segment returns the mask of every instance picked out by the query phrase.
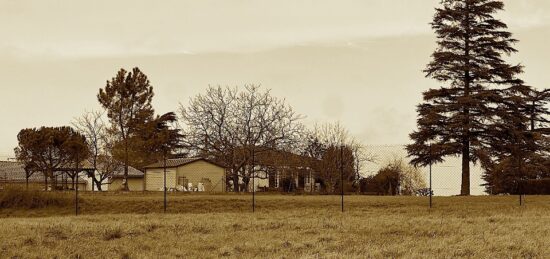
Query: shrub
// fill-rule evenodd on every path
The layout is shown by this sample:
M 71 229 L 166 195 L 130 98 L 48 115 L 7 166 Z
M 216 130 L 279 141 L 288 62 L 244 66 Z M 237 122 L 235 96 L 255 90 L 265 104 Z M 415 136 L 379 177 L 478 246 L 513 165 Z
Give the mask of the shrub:
M 110 227 L 106 229 L 104 229 L 102 236 L 103 236 L 103 240 L 108 241 L 109 241 L 122 238 L 124 234 L 122 228 L 119 226 L 113 226 L 115 227 Z
M 0 208 L 24 208 L 31 209 L 49 207 L 58 207 L 71 206 L 74 202 L 74 198 L 71 194 L 67 193 L 52 192 L 36 190 L 24 190 L 12 188 L 13 189 L 6 189 L 0 192 Z
M 537 179 L 521 181 L 519 190 L 520 189 L 522 194 L 537 195 L 546 195 L 550 194 L 550 178 L 545 178 L 547 179 Z
M 359 184 L 361 192 L 370 194 L 385 195 L 423 195 L 419 191 L 426 188 L 426 183 L 421 170 L 410 165 L 402 158 L 395 158 L 391 160 L 374 175 L 361 179 Z

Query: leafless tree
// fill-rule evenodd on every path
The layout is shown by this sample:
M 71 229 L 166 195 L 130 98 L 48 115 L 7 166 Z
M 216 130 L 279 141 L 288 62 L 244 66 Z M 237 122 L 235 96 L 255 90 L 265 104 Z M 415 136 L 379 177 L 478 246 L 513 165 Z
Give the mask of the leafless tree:
M 229 168 L 233 183 L 233 187 L 236 191 L 240 190 L 239 185 L 241 179 L 246 187 L 251 176 L 250 172 L 253 155 L 272 150 L 291 150 L 293 146 L 298 144 L 303 133 L 304 129 L 301 123 L 302 116 L 298 114 L 282 99 L 272 96 L 270 90 L 265 90 L 256 85 L 246 85 L 242 88 L 220 87 L 209 87 L 205 94 L 201 94 L 191 99 L 187 107 L 180 105 L 180 112 L 183 123 L 186 127 L 184 131 L 186 145 L 192 152 L 215 159 L 224 164 Z
M 103 119 L 103 112 L 97 111 L 87 111 L 82 115 L 74 119 L 72 125 L 75 129 L 85 136 L 88 141 L 88 147 L 90 155 L 89 159 L 88 159 L 95 172 L 98 172 L 98 165 L 100 156 L 104 156 L 104 150 L 107 131 L 107 127 Z M 92 189 L 94 191 L 94 185 L 97 186 L 98 190 L 101 190 L 101 180 L 99 180 L 94 172 L 87 175 L 93 180 Z
M 315 124 L 312 130 L 309 132 L 304 145 L 305 150 L 304 154 L 312 159 L 309 163 L 315 163 L 309 166 L 314 168 L 325 183 L 327 190 L 332 193 L 335 189 L 335 184 L 339 181 L 340 169 L 341 163 L 345 172 L 347 184 L 357 185 L 364 174 L 366 163 L 373 161 L 373 156 L 369 154 L 365 147 L 362 143 L 349 133 L 349 131 L 338 122 L 334 123 Z
M 319 139 L 320 142 L 328 146 L 347 146 L 352 152 L 355 165 L 355 175 L 357 179 L 365 175 L 366 164 L 374 161 L 374 155 L 369 152 L 364 144 L 354 136 L 339 122 L 332 123 L 316 124 L 313 131 L 309 134 Z
M 113 132 L 109 130 L 109 126 L 104 122 L 103 117 L 104 113 L 99 111 L 90 111 L 84 113 L 81 117 L 75 118 L 72 123 L 73 127 L 87 138 L 88 142 L 88 147 L 90 154 L 88 161 L 93 168 L 95 172 L 90 172 L 88 176 L 93 180 L 92 189 L 93 191 L 96 187 L 100 192 L 102 189 L 102 185 L 115 173 L 123 170 L 124 164 L 113 157 L 112 152 L 117 139 Z

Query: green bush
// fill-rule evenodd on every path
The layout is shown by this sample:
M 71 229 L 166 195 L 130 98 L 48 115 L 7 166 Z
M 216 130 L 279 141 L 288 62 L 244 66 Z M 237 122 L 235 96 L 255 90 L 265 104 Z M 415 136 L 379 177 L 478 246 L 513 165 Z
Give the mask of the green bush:
M 74 201 L 74 197 L 68 193 L 52 192 L 36 190 L 23 190 L 13 188 L 15 189 L 6 189 L 0 192 L 0 208 L 24 208 L 31 209 L 49 207 L 62 207 L 69 206 L 73 205 Z

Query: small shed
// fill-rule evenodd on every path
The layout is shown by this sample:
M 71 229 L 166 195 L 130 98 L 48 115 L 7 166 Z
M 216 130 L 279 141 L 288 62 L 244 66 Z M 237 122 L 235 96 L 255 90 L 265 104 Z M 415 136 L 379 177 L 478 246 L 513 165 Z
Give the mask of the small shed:
M 127 178 L 129 191 L 144 191 L 144 173 L 133 167 L 128 166 L 128 176 Z M 118 170 L 111 176 L 108 190 L 113 191 L 121 190 L 123 185 L 124 179 L 124 168 L 120 168 L 122 169 Z
M 199 157 L 192 158 L 166 159 L 166 185 L 169 190 L 193 192 L 226 192 L 226 172 L 225 167 L 209 160 Z M 145 167 L 145 190 L 150 191 L 162 191 L 164 184 L 164 160 Z

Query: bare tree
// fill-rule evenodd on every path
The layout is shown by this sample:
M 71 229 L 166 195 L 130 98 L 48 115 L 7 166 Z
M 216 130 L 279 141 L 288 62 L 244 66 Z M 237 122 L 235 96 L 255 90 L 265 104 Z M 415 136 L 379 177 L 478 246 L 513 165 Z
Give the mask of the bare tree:
M 323 182 L 328 192 L 334 192 L 340 178 L 340 166 L 344 170 L 345 180 L 346 184 L 357 185 L 364 174 L 364 171 L 366 163 L 373 161 L 373 157 L 367 151 L 364 145 L 354 137 L 338 122 L 334 123 L 316 124 L 313 129 L 309 132 L 304 145 L 304 155 L 309 157 L 310 167 L 316 171 Z
M 107 138 L 107 127 L 103 119 L 103 112 L 97 111 L 88 111 L 73 120 L 72 125 L 76 130 L 86 137 L 88 141 L 89 156 L 88 160 L 95 171 L 91 172 L 87 176 L 93 180 L 92 189 L 94 191 L 94 185 L 97 186 L 98 190 L 101 190 L 101 181 L 96 174 L 98 170 L 99 165 L 98 165 L 100 157 L 105 156 L 105 141 Z
M 374 156 L 370 153 L 368 151 L 365 145 L 348 131 L 340 122 L 335 122 L 333 123 L 316 124 L 313 131 L 310 134 L 314 137 L 318 138 L 321 143 L 328 146 L 344 146 L 349 148 L 352 152 L 355 165 L 355 176 L 357 180 L 365 174 L 366 164 L 374 161 Z
M 291 150 L 291 147 L 298 144 L 303 133 L 303 125 L 299 122 L 303 117 L 297 113 L 282 99 L 272 96 L 269 90 L 264 90 L 258 85 L 245 85 L 243 89 L 227 87 L 209 87 L 205 94 L 201 94 L 191 99 L 187 107 L 180 105 L 181 117 L 186 128 L 184 132 L 186 145 L 192 151 L 197 154 L 210 157 L 224 164 L 229 168 L 233 183 L 233 187 L 236 191 L 240 191 L 239 184 L 241 179 L 246 186 L 251 177 L 252 157 L 263 152 L 274 150 Z

